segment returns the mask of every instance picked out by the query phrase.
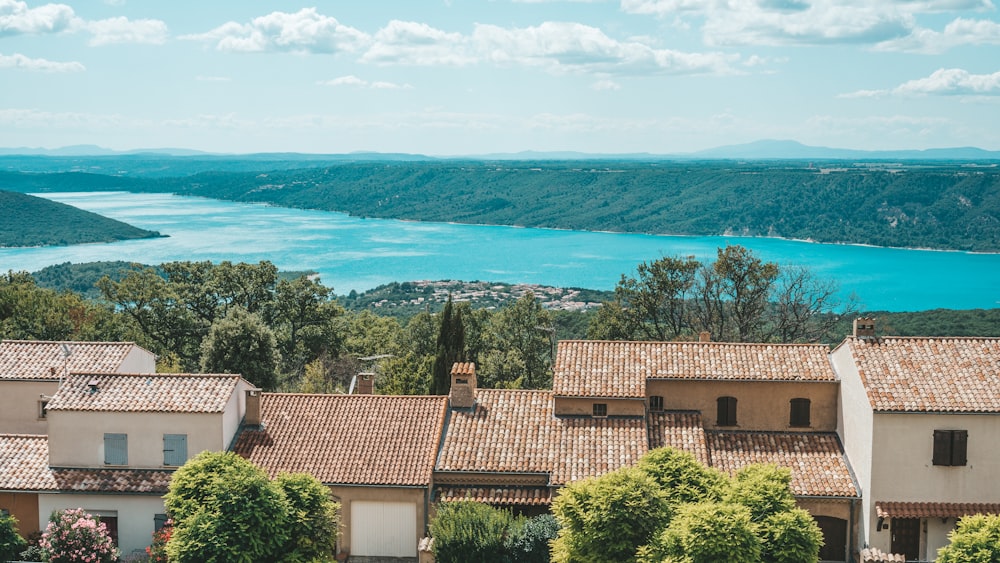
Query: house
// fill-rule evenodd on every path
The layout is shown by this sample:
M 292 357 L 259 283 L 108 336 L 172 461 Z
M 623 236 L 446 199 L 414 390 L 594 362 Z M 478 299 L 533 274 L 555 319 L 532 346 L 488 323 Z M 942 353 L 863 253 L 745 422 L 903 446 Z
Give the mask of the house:
M 52 511 L 79 507 L 102 518 L 123 554 L 146 548 L 153 531 L 166 520 L 163 502 L 172 471 L 203 450 L 222 451 L 230 447 L 244 417 L 248 396 L 251 402 L 260 393 L 238 375 L 77 373 L 66 378 L 47 404 L 48 435 L 0 434 L 0 507 L 8 501 L 25 534 L 44 528 Z
M 445 419 L 448 398 L 440 396 L 327 395 L 261 393 L 259 417 L 251 411 L 233 447 L 234 451 L 267 471 L 272 477 L 282 472 L 308 472 L 331 489 L 333 496 L 341 505 L 341 533 L 338 550 L 357 556 L 417 557 L 418 540 L 426 534 L 435 457 Z
M 155 355 L 133 343 L 127 342 L 68 342 L 1 340 L 0 345 L 0 433 L 31 434 L 43 434 L 47 433 L 46 407 L 49 400 L 56 392 L 60 383 L 72 373 L 86 372 L 93 373 L 155 373 Z
M 1000 514 L 1000 398 L 1000 338 L 925 338 L 877 337 L 871 319 L 858 319 L 853 334 L 832 351 L 831 359 L 841 378 L 838 429 L 860 484 L 863 498 L 859 524 L 860 543 L 887 552 L 904 554 L 907 560 L 933 560 L 960 516 L 972 513 Z

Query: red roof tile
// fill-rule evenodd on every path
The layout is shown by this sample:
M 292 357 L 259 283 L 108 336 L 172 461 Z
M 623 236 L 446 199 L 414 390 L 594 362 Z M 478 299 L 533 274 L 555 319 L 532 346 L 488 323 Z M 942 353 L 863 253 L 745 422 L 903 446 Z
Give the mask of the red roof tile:
M 448 399 L 444 396 L 316 395 L 262 393 L 262 429 L 245 429 L 238 437 L 234 451 L 267 470 L 272 476 L 282 472 L 307 472 L 326 484 L 349 484 L 415 486 L 429 484 Z
M 52 469 L 51 473 L 56 485 L 56 489 L 63 492 L 138 493 L 162 495 L 166 493 L 173 474 L 172 470 L 109 469 L 108 469 Z
M 52 476 L 48 466 L 48 440 L 46 435 L 30 435 L 0 434 L 0 491 L 29 491 L 56 490 L 56 483 Z
M 142 349 L 130 342 L 67 342 L 3 340 L 0 344 L 0 379 L 56 379 L 69 373 L 82 372 L 100 373 L 117 371 L 130 352 L 135 349 Z M 72 352 L 68 357 L 64 356 L 63 344 Z
M 478 389 L 476 408 L 471 412 L 459 410 L 451 411 L 446 434 L 436 466 L 437 471 L 533 473 L 549 473 L 553 485 L 602 474 L 635 463 L 647 450 L 644 421 L 640 419 L 572 417 L 558 418 L 553 415 L 551 391 L 538 391 Z
M 837 377 L 828 359 L 829 348 L 820 344 L 763 344 L 741 343 L 576 341 L 560 341 L 554 371 L 553 392 L 558 396 L 641 398 L 645 396 L 645 379 L 677 379 L 743 381 L 836 381 Z
M 952 517 L 956 518 L 974 514 L 984 514 L 993 515 L 1000 514 L 1000 503 L 953 503 L 931 502 L 883 502 L 877 501 L 875 505 L 877 518 L 943 518 Z
M 68 378 L 54 395 L 47 407 L 48 411 L 164 412 L 185 412 L 222 413 L 241 379 L 239 375 L 183 374 L 75 374 Z
M 510 506 L 514 505 L 529 506 L 545 506 L 551 504 L 552 490 L 547 487 L 460 487 L 437 486 L 435 490 L 435 502 L 471 501 L 485 503 L 498 506 Z
M 672 447 L 692 454 L 700 462 L 706 465 L 710 463 L 706 441 L 706 437 L 699 411 L 667 411 L 663 412 L 649 412 L 648 417 L 649 448 Z
M 875 339 L 862 339 L 851 337 L 840 346 L 848 346 L 874 410 L 884 412 L 1000 412 L 1000 338 L 919 338 L 887 337 Z
M 730 432 L 708 431 L 707 434 L 710 458 L 713 466 L 732 475 L 745 466 L 760 463 L 773 463 L 791 470 L 792 480 L 791 485 L 793 494 L 802 496 L 859 497 L 859 493 L 853 480 L 845 454 L 835 433 L 747 432 Z

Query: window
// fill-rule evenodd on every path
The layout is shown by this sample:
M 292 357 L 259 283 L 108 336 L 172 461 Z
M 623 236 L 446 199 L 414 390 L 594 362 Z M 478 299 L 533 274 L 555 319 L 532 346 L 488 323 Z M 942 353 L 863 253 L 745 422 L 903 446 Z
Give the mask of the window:
M 47 418 L 47 410 L 48 400 L 42 400 L 38 401 L 38 418 L 43 419 Z
M 664 403 L 663 396 L 651 396 L 649 399 L 649 407 L 651 411 L 663 411 L 664 407 Z
M 127 434 L 104 433 L 104 456 L 106 465 L 128 465 L 127 444 Z
M 717 402 L 718 409 L 717 416 L 717 426 L 735 426 L 737 422 L 736 414 L 737 400 L 735 397 L 718 397 Z
M 6 517 L 10 515 L 10 512 L 7 510 L 9 509 L 1 508 L 0 509 L 0 517 Z
M 161 530 L 166 524 L 168 520 L 168 514 L 159 513 L 161 514 L 154 514 L 154 532 Z
M 790 400 L 790 414 L 789 425 L 792 427 L 806 427 L 810 426 L 810 399 L 804 398 L 795 398 Z
M 967 462 L 967 446 L 968 434 L 967 430 L 934 430 L 933 455 L 933 464 L 943 466 L 964 466 Z
M 184 465 L 187 460 L 187 434 L 163 434 L 163 451 L 164 459 L 163 464 L 166 466 L 179 466 Z
M 607 417 L 607 404 L 603 403 L 593 403 L 593 417 Z

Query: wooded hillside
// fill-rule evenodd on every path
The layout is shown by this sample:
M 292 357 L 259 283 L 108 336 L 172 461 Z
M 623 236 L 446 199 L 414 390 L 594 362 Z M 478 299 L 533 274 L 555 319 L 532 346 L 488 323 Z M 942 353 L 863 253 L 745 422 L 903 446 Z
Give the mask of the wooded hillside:
M 159 233 L 145 230 L 93 213 L 64 204 L 38 197 L 7 191 L 0 191 L 0 236 L 0 247 L 62 245 L 157 237 Z

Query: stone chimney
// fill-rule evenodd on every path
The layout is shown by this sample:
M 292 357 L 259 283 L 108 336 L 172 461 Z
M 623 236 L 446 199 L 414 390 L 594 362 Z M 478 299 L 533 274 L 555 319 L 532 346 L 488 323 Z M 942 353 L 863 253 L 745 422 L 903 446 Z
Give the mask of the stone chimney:
M 711 333 L 708 331 L 701 331 L 699 334 L 699 342 L 703 343 L 710 342 L 711 342 Z
M 853 325 L 853 336 L 860 339 L 871 340 L 876 338 L 875 327 L 875 319 L 868 317 L 859 317 L 854 320 Z
M 261 389 L 249 389 L 245 391 L 245 411 L 244 424 L 247 426 L 260 426 L 262 421 L 261 402 Z
M 357 375 L 357 378 L 355 390 L 355 394 L 361 394 L 370 395 L 374 393 L 374 380 L 375 374 L 371 372 L 362 372 Z
M 449 396 L 449 406 L 452 408 L 470 408 L 474 407 L 475 401 L 475 395 L 477 384 L 475 364 L 471 362 L 456 362 L 453 366 L 451 373 L 451 384 Z

